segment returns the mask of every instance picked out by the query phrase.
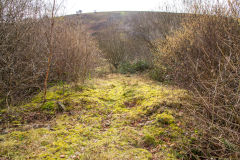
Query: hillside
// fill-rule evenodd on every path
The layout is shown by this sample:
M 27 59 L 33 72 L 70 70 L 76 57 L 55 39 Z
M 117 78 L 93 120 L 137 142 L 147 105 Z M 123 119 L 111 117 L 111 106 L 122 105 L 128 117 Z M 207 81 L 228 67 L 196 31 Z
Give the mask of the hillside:
M 86 25 L 89 31 L 94 34 L 95 33 L 101 32 L 105 30 L 108 25 L 110 25 L 113 21 L 117 23 L 119 25 L 120 29 L 130 31 L 132 30 L 133 23 L 135 22 L 137 18 L 143 18 L 144 15 L 147 15 L 154 14 L 154 16 L 165 17 L 169 17 L 173 19 L 177 17 L 179 18 L 183 14 L 164 12 L 154 12 L 134 11 L 116 11 L 114 12 L 103 12 L 89 13 L 85 13 L 65 16 L 65 18 L 69 18 L 77 21 L 81 21 L 84 25 Z M 148 24 L 146 25 L 150 25 L 152 24 Z
M 85 86 L 56 86 L 49 89 L 47 96 L 47 101 L 43 106 L 41 102 L 41 93 L 33 98 L 31 102 L 19 107 L 13 108 L 10 126 L 12 127 L 3 130 L 0 136 L 0 159 L 82 159 L 111 160 L 115 159 L 136 160 L 144 160 L 150 159 L 154 160 L 161 159 L 181 159 L 183 151 L 179 148 L 184 142 L 184 131 L 182 126 L 184 125 L 182 109 L 186 95 L 185 91 L 149 80 L 142 77 L 133 75 L 127 76 L 114 74 L 103 78 L 97 78 L 90 80 Z M 64 105 L 64 110 L 59 110 L 58 104 Z

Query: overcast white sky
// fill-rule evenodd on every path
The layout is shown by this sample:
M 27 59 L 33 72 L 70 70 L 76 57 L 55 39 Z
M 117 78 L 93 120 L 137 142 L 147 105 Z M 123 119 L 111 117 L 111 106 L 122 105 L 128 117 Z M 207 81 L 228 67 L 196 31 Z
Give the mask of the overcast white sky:
M 81 10 L 86 13 L 87 12 L 94 12 L 95 9 L 97 12 L 106 11 L 146 11 L 159 10 L 159 8 L 164 8 L 167 4 L 172 7 L 174 5 L 179 5 L 179 4 L 181 0 L 65 0 L 64 4 L 65 8 L 65 14 L 75 14 L 77 10 Z

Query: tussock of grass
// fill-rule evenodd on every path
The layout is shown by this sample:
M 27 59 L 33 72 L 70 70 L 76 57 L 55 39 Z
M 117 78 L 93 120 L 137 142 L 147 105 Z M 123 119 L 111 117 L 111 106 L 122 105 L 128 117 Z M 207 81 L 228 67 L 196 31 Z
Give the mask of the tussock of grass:
M 63 92 L 56 87 L 50 89 L 47 96 L 48 101 L 43 105 L 38 106 L 41 101 L 41 94 L 35 97 L 31 103 L 23 105 L 33 111 L 40 106 L 41 113 L 50 114 L 54 114 L 54 118 L 47 122 L 48 126 L 37 128 L 32 128 L 24 131 L 17 128 L 6 134 L 0 136 L 0 158 L 21 159 L 96 159 L 100 160 L 113 159 L 137 159 L 141 160 L 148 159 L 175 159 L 179 158 L 180 154 L 174 145 L 178 144 L 183 136 L 182 130 L 177 123 L 180 121 L 177 111 L 180 107 L 182 103 L 182 98 L 186 96 L 185 91 L 166 86 L 160 85 L 148 80 L 144 80 L 140 77 L 134 76 L 128 77 L 120 75 L 110 75 L 105 79 L 93 79 L 84 87 L 77 89 L 69 88 Z M 57 114 L 56 109 L 56 101 L 60 101 L 66 104 L 69 108 L 67 112 Z M 27 125 L 26 122 L 23 126 Z

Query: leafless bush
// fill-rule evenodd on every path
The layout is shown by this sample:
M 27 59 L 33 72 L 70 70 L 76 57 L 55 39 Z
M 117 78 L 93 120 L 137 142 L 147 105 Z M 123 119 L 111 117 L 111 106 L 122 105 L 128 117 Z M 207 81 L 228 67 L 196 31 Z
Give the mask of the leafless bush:
M 159 43 L 158 62 L 172 69 L 170 74 L 177 83 L 194 92 L 193 101 L 195 105 L 191 104 L 191 107 L 188 107 L 195 119 L 193 123 L 198 130 L 198 133 L 193 133 L 193 136 L 197 136 L 198 140 L 193 140 L 190 149 L 191 158 L 194 159 L 222 158 L 239 159 L 240 155 L 240 98 L 239 94 L 240 64 L 240 56 L 239 52 L 240 46 L 240 28 L 238 15 L 240 6 L 238 1 L 228 1 L 228 4 L 220 4 L 220 3 L 209 5 L 194 4 L 194 8 L 195 14 L 189 16 L 183 24 L 183 28 L 175 32 L 173 35 L 167 36 L 166 40 Z
M 134 45 L 138 54 L 143 55 L 144 55 L 144 60 L 151 64 L 157 64 L 153 62 L 155 61 L 155 57 L 154 53 L 158 51 L 158 46 L 156 42 L 156 41 L 160 39 L 165 40 L 166 36 L 170 34 L 175 30 L 181 27 L 180 23 L 181 23 L 182 19 L 187 15 L 181 13 L 159 12 L 142 12 L 137 15 L 133 17 L 131 21 L 132 21 L 131 25 L 133 29 L 132 36 L 133 42 L 137 45 Z M 169 79 L 166 75 L 167 68 L 162 66 L 163 65 L 154 65 L 149 73 L 149 75 L 152 79 L 160 81 L 164 81 Z
M 41 1 L 35 0 L 1 0 L 0 5 L 1 17 L 0 36 L 0 93 L 1 105 L 3 108 L 5 104 L 14 104 L 28 98 L 31 95 L 42 90 L 47 69 L 49 50 L 50 48 L 49 35 L 51 23 L 50 24 L 51 19 L 46 15 L 42 14 L 43 10 Z M 83 80 L 91 69 L 92 63 L 94 59 L 93 54 L 97 52 L 94 42 L 90 37 L 84 27 L 72 21 L 66 20 L 60 17 L 54 17 L 56 24 L 56 28 L 54 29 L 53 44 L 53 57 L 50 66 L 51 68 L 49 78 L 49 82 L 64 81 L 76 81 L 79 77 Z
M 72 82 L 77 82 L 79 79 L 83 82 L 96 65 L 99 55 L 99 51 L 96 44 L 94 40 L 85 28 L 85 27 L 78 23 L 73 19 L 62 18 L 60 17 L 56 24 L 55 45 L 55 51 L 53 59 L 53 65 L 52 63 L 54 73 L 53 76 L 57 76 L 53 79 Z
M 0 45 L 1 54 L 0 57 L 0 93 L 1 97 L 5 97 L 6 101 L 13 99 L 17 100 L 23 98 L 19 95 L 25 95 L 30 94 L 40 89 L 39 82 L 43 75 L 42 74 L 44 71 L 44 62 L 42 58 L 44 57 L 44 47 L 37 43 L 41 42 L 38 36 L 40 33 L 39 22 L 36 18 L 38 13 L 37 13 L 39 6 L 37 1 L 21 0 L 23 1 L 15 1 L 1 0 L 1 17 L 0 38 L 1 36 Z
M 129 58 L 131 55 L 129 52 L 130 48 L 131 49 L 129 44 L 128 43 L 127 39 L 127 35 L 124 31 L 119 28 L 119 24 L 118 24 L 114 22 L 109 22 L 109 23 L 106 29 L 102 32 L 97 35 L 98 39 L 99 48 L 102 52 L 103 57 L 112 65 L 113 65 L 116 70 L 120 64 Z
M 133 17 L 132 21 L 133 21 L 132 25 L 134 33 L 135 36 L 144 41 L 151 47 L 153 47 L 154 46 L 153 41 L 160 38 L 163 39 L 171 32 L 173 31 L 180 26 L 181 18 L 184 14 L 171 13 L 163 12 L 143 12 Z

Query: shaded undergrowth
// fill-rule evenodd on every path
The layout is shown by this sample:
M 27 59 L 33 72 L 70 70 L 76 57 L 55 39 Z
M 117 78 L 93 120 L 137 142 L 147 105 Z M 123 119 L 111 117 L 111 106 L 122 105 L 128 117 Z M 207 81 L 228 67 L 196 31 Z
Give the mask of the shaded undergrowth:
M 184 125 L 182 107 L 183 101 L 186 97 L 185 91 L 168 86 L 164 86 L 148 80 L 135 76 L 128 77 L 121 75 L 110 75 L 104 79 L 94 79 L 88 82 L 85 86 L 75 87 L 66 86 L 64 90 L 62 87 L 54 87 L 48 90 L 47 101 L 43 106 L 41 103 L 41 94 L 37 95 L 30 103 L 18 107 L 14 107 L 11 112 L 12 117 L 8 118 L 10 128 L 5 126 L 8 124 L 2 120 L 2 127 L 5 128 L 0 137 L 0 158 L 13 159 L 96 159 L 100 160 L 111 159 L 137 159 L 141 160 L 148 159 L 179 159 L 183 157 L 184 153 L 179 147 L 185 140 L 182 125 Z M 58 103 L 62 103 L 66 107 L 63 112 L 58 109 Z M 1 111 L 3 116 L 5 111 Z

